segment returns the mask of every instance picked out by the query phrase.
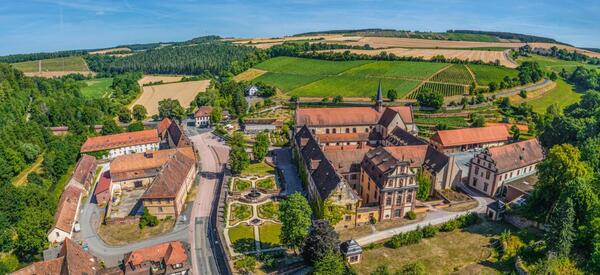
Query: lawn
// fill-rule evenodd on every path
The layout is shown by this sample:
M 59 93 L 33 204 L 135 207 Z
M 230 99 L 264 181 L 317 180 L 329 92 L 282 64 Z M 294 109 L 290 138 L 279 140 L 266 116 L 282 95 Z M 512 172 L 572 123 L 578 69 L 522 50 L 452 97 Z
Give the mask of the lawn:
M 579 62 L 575 61 L 571 61 L 561 60 L 556 58 L 548 57 L 537 55 L 532 55 L 529 57 L 519 57 L 517 61 L 518 63 L 522 63 L 526 61 L 531 61 L 539 63 L 542 67 L 549 71 L 560 72 L 563 68 L 567 71 L 573 71 L 578 66 L 582 66 L 588 68 L 600 68 L 600 66 L 592 65 Z
M 401 98 L 407 94 L 419 84 L 419 81 L 387 78 L 359 77 L 343 75 L 343 76 L 338 76 L 328 77 L 301 87 L 295 89 L 289 92 L 288 95 L 295 95 L 303 97 L 320 97 L 341 95 L 347 97 L 370 97 L 375 95 L 378 86 L 378 82 L 381 80 L 383 90 L 395 89 L 398 93 L 398 97 Z
M 276 247 L 280 245 L 280 237 L 282 225 L 274 223 L 268 222 L 259 226 L 259 232 L 260 236 L 261 248 L 267 248 Z
M 258 207 L 258 215 L 260 218 L 267 219 L 279 220 L 279 204 L 271 201 L 260 205 Z
M 510 77 L 510 78 L 517 77 L 518 71 L 516 70 L 498 66 L 482 65 L 469 64 L 468 66 L 474 74 L 478 85 L 487 85 L 492 82 L 500 83 L 506 75 Z
M 112 85 L 112 78 L 96 78 L 98 79 L 85 80 L 80 82 L 86 84 L 80 90 L 83 96 L 89 98 L 99 98 L 104 97 L 109 94 L 111 90 L 110 86 Z
M 312 59 L 289 57 L 277 57 L 275 58 L 269 59 L 259 64 L 255 67 L 259 69 L 271 72 L 306 75 L 336 75 L 351 68 L 372 62 L 367 60 L 351 61 L 329 61 Z
M 443 63 L 419 62 L 399 61 L 376 61 L 346 71 L 341 75 L 346 75 L 364 77 L 384 77 L 401 78 L 422 79 L 426 79 L 436 72 L 448 65 Z
M 160 221 L 158 225 L 154 227 L 145 227 L 144 229 L 140 229 L 138 224 L 118 224 L 106 225 L 102 224 L 98 229 L 98 235 L 104 242 L 110 245 L 123 245 L 131 243 L 150 238 L 150 237 L 157 236 L 170 231 L 173 229 L 175 223 L 174 219 Z
M 254 229 L 253 227 L 245 225 L 239 225 L 228 229 L 228 233 L 230 241 L 233 246 L 235 251 L 238 252 L 252 251 L 255 250 Z
M 71 57 L 66 57 L 50 59 L 45 59 L 41 60 L 42 64 L 42 71 L 87 71 L 89 70 L 83 58 L 79 56 L 73 56 Z M 37 72 L 38 68 L 39 60 L 30 61 L 15 63 L 11 64 L 16 68 L 24 72 Z
M 263 162 L 260 162 L 256 163 L 251 163 L 247 168 L 242 171 L 242 176 L 251 176 L 249 175 L 265 176 L 270 175 L 275 173 L 274 168 Z
M 286 92 L 321 79 L 325 76 L 317 75 L 300 75 L 296 74 L 280 73 L 268 72 L 255 79 L 255 81 L 260 81 L 270 85 L 272 85 Z
M 557 84 L 555 88 L 547 92 L 542 96 L 527 102 L 532 106 L 534 111 L 540 113 L 545 113 L 548 107 L 553 104 L 557 104 L 560 110 L 567 106 L 579 101 L 582 94 L 578 93 L 573 90 L 572 86 L 567 83 L 563 79 L 558 79 L 556 82 Z
M 420 262 L 424 265 L 426 274 L 447 274 L 453 272 L 469 274 L 497 274 L 511 271 L 512 267 L 497 262 L 492 256 L 495 251 L 490 244 L 493 237 L 498 237 L 500 233 L 509 228 L 501 224 L 484 221 L 479 224 L 464 229 L 445 233 L 440 233 L 431 239 L 424 239 L 419 243 L 394 249 L 383 247 L 367 250 L 363 254 L 363 259 L 361 263 L 355 266 L 359 274 L 371 274 L 378 266 L 385 265 L 393 272 L 408 264 Z

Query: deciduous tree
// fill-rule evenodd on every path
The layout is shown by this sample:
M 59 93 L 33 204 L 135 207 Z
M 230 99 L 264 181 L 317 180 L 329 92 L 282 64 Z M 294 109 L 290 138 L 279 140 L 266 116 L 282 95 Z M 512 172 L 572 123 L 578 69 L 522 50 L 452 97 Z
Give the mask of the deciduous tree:
M 304 240 L 308 234 L 308 229 L 311 223 L 311 218 L 312 210 L 305 197 L 304 197 L 299 193 L 294 193 L 282 201 L 280 207 L 280 215 L 283 226 L 280 237 L 281 243 L 287 247 L 295 250 L 303 245 Z
M 133 106 L 132 113 L 134 119 L 138 121 L 142 121 L 146 119 L 147 115 L 147 111 L 145 107 L 143 105 L 137 104 Z
M 308 235 L 304 241 L 302 248 L 302 255 L 305 261 L 309 264 L 313 264 L 320 259 L 326 256 L 328 253 L 339 254 L 339 247 L 340 243 L 338 234 L 327 220 L 315 220 L 310 227 Z

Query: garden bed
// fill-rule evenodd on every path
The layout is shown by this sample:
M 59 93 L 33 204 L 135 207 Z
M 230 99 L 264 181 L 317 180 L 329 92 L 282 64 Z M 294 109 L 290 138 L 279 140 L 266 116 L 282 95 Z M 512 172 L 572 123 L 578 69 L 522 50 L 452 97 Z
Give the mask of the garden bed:
M 266 219 L 270 219 L 274 220 L 279 221 L 279 203 L 273 202 L 268 202 L 258 206 L 258 216 L 261 218 Z
M 250 205 L 238 203 L 233 203 L 231 206 L 231 211 L 229 217 L 229 221 L 231 225 L 234 225 L 240 222 L 248 219 L 252 217 L 252 208 Z
M 259 226 L 260 241 L 261 245 L 261 249 L 271 248 L 280 246 L 280 237 L 282 225 L 270 222 L 267 222 Z
M 234 180 L 233 189 L 234 191 L 241 192 L 247 190 L 251 188 L 252 184 L 250 181 L 246 180 L 238 179 L 237 178 Z
M 274 177 L 269 177 L 267 178 L 256 181 L 256 187 L 265 190 L 270 191 L 275 190 L 277 189 L 277 185 Z

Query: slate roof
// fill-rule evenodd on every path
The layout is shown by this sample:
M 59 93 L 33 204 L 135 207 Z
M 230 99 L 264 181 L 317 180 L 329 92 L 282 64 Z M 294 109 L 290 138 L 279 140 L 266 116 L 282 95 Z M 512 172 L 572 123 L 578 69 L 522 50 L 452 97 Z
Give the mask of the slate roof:
M 361 254 L 362 252 L 362 248 L 354 239 L 343 242 L 340 246 L 340 250 L 343 254 L 345 257 Z
M 184 134 L 181 128 L 177 123 L 173 122 L 172 122 L 167 129 L 167 132 L 169 136 L 173 142 L 175 146 L 179 148 L 192 146 L 192 144 L 190 140 Z
M 486 149 L 486 153 L 490 155 L 496 166 L 498 173 L 502 173 L 508 171 L 538 163 L 544 159 L 544 154 L 542 146 L 537 139 L 532 139 L 495 147 Z
M 152 143 L 158 143 L 159 141 L 158 133 L 156 129 L 146 130 L 141 131 L 122 133 L 102 136 L 92 137 L 88 138 L 82 146 L 80 151 L 83 153 L 100 151 L 130 146 L 140 145 Z
M 490 127 L 467 128 L 462 129 L 446 130 L 437 131 L 431 139 L 439 143 L 444 147 L 462 146 L 462 145 L 487 143 L 504 141 L 508 141 L 510 137 L 508 132 L 505 126 L 488 126 Z
M 407 131 L 399 127 L 395 127 L 390 134 L 386 139 L 389 142 L 397 146 L 406 145 L 423 145 L 427 144 L 427 142 L 413 135 Z

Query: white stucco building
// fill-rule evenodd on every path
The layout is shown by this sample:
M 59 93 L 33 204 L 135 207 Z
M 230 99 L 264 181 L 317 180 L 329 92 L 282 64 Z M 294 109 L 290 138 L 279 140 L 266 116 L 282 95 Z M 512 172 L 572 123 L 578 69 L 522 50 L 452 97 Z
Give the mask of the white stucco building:
M 150 129 L 152 130 L 147 130 L 102 136 L 88 138 L 81 148 L 81 153 L 87 153 L 100 155 L 103 158 L 112 158 L 123 155 L 145 152 L 149 150 L 159 150 L 159 140 L 160 142 L 157 129 Z

